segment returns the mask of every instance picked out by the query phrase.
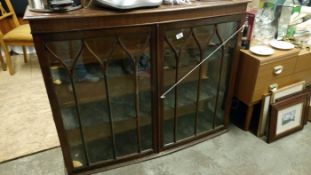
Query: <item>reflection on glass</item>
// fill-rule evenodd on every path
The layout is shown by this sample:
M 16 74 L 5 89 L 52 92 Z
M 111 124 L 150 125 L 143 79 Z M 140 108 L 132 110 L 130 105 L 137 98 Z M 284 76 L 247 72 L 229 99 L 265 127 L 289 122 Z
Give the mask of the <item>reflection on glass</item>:
M 117 158 L 146 150 L 151 149 L 153 145 L 152 141 L 151 80 L 151 70 L 150 43 L 149 34 L 132 34 L 128 36 L 117 36 L 83 40 L 84 41 L 64 41 L 50 42 L 46 44 L 48 54 L 51 65 L 50 69 L 59 106 L 61 110 L 61 115 L 68 139 L 69 144 L 74 167 L 77 168 L 98 162 L 105 161 L 111 161 Z
M 197 96 L 199 71 L 197 69 L 193 74 L 185 79 L 183 83 L 177 86 L 173 91 L 169 93 L 164 101 L 164 144 L 167 144 L 193 136 L 195 134 L 196 116 L 197 115 L 196 110 Z M 164 84 L 167 89 L 175 83 L 195 66 L 199 62 L 200 58 L 198 45 L 190 29 L 182 29 L 180 30 L 174 30 L 166 32 L 166 38 L 164 56 Z
M 224 57 L 221 76 L 220 78 L 219 93 L 216 115 L 215 120 L 215 127 L 221 126 L 224 125 L 224 115 L 226 107 L 226 100 L 227 92 L 229 84 L 231 70 L 230 68 L 232 64 L 234 51 L 235 49 L 236 38 L 233 38 L 226 45 L 224 49 Z M 236 22 L 229 22 L 227 23 L 223 23 L 218 25 L 219 30 L 219 34 L 225 39 L 232 35 L 236 30 L 237 30 L 238 26 Z
M 194 71 L 164 98 L 164 120 L 163 129 L 164 145 L 168 145 L 211 130 L 218 126 L 224 125 L 224 114 L 225 106 L 224 104 L 230 77 L 229 78 L 232 59 L 233 49 L 235 45 L 235 41 L 231 41 L 226 46 L 215 53 L 197 69 Z M 164 90 L 168 89 L 202 60 L 208 56 L 221 44 L 223 40 L 229 37 L 234 31 L 236 23 L 223 23 L 225 24 L 210 25 L 169 30 L 165 32 L 164 47 L 164 63 L 163 67 L 164 73 Z

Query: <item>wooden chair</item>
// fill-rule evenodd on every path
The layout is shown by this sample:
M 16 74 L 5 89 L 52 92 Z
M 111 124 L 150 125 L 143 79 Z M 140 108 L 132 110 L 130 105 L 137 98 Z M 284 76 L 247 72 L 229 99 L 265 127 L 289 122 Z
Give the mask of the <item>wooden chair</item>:
M 1 32 L 1 29 L 0 32 L 0 45 L 3 50 L 4 50 L 5 54 L 6 61 L 9 72 L 12 76 L 15 73 L 10 55 L 9 51 L 8 46 L 23 46 L 24 62 L 27 63 L 27 54 L 25 45 L 26 46 L 33 46 L 33 41 L 31 33 L 29 24 L 25 24 L 21 25 L 20 24 L 14 10 L 10 1 L 11 0 L 5 0 L 6 5 L 8 9 L 8 11 L 5 10 L 3 6 L 0 1 L 0 22 L 5 22 L 6 26 L 5 27 L 9 26 L 11 28 L 6 31 Z
M 3 70 L 6 71 L 7 66 L 5 62 L 4 61 L 1 51 L 0 49 L 0 63 Z M 3 38 L 3 35 L 1 31 L 0 32 L 0 39 Z

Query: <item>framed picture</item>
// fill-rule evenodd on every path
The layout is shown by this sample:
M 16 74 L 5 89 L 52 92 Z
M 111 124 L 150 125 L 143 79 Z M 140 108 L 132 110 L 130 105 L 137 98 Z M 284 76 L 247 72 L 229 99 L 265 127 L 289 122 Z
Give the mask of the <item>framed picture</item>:
M 260 114 L 258 127 L 257 134 L 258 137 L 262 137 L 267 135 L 268 131 L 268 121 L 270 113 L 270 104 L 275 103 L 275 102 L 287 97 L 290 95 L 296 94 L 303 91 L 305 87 L 305 81 L 301 81 L 287 86 L 279 89 L 273 90 L 270 93 L 263 95 L 262 99 L 261 112 Z
M 308 121 L 310 121 L 311 123 L 311 94 L 309 100 L 308 114 Z
M 309 99 L 308 103 L 307 107 L 308 105 L 308 111 L 307 120 L 311 122 L 311 88 L 310 86 L 307 90 L 307 91 L 309 95 L 308 99 Z
M 307 124 L 308 120 L 311 121 L 311 89 L 310 87 L 306 87 L 306 89 L 301 93 L 303 93 L 307 94 L 307 98 L 306 111 L 306 115 L 304 119 L 304 124 Z
M 281 99 L 287 96 L 303 91 L 305 87 L 305 81 L 300 81 L 302 82 L 298 82 L 282 88 L 272 91 L 271 103 L 275 103 L 276 101 Z
M 258 127 L 257 134 L 258 137 L 263 137 L 265 134 L 267 130 L 267 126 L 269 115 L 269 110 L 271 98 L 271 93 L 270 93 L 263 95 L 262 100 L 261 110 L 260 114 Z
M 271 112 L 269 128 L 268 143 L 270 143 L 278 139 L 288 135 L 302 129 L 304 125 L 304 121 L 307 114 L 307 109 L 308 93 L 300 93 L 300 94 L 284 99 L 283 100 L 271 105 Z
M 309 102 L 309 106 L 308 119 L 310 123 L 311 121 L 311 98 Z

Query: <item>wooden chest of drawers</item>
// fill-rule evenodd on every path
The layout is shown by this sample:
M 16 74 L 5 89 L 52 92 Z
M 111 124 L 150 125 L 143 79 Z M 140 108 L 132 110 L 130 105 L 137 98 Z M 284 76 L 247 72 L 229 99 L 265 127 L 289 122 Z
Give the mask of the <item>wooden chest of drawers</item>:
M 246 115 L 244 125 L 244 129 L 248 131 L 253 111 L 253 106 L 259 102 L 264 94 L 268 93 L 271 85 L 278 85 L 278 87 L 282 87 L 296 82 L 304 80 L 309 84 L 311 81 L 311 52 L 303 51 L 298 50 L 300 49 L 292 49 L 294 50 L 285 51 L 275 50 L 275 53 L 271 56 L 258 56 L 251 53 L 247 50 L 241 50 L 241 54 L 239 67 L 239 71 L 236 85 L 235 94 L 237 98 L 248 106 L 247 114 Z

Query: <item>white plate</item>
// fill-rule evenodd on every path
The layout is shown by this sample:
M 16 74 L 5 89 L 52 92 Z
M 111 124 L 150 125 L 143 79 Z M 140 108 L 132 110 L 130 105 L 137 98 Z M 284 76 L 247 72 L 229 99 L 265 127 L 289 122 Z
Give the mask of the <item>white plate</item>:
M 294 45 L 288 42 L 282 41 L 272 40 L 270 43 L 271 46 L 275 48 L 285 50 L 289 50 L 294 48 Z
M 271 55 L 275 52 L 274 51 L 272 48 L 265 46 L 253 46 L 255 47 L 251 47 L 250 50 L 251 52 L 255 54 L 260 55 L 266 56 Z

